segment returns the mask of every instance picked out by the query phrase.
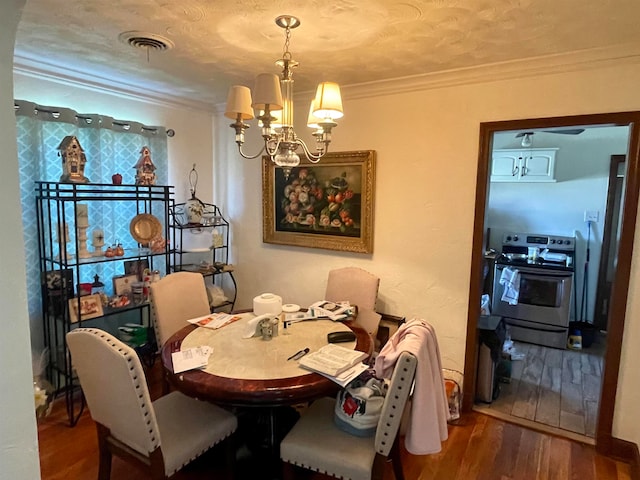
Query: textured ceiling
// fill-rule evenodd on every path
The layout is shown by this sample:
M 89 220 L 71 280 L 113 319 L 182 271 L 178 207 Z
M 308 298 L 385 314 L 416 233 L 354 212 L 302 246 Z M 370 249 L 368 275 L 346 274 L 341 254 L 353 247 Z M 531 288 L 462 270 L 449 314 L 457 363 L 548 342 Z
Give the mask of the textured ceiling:
M 640 0 L 337 0 L 326 2 L 315 0 L 294 1 L 278 0 L 27 0 L 16 38 L 16 62 L 27 60 L 45 70 L 53 68 L 67 72 L 70 77 L 88 75 L 105 84 L 114 79 L 123 84 L 211 105 L 225 101 L 228 86 L 238 83 L 252 87 L 255 74 L 265 72 L 280 73 L 274 63 L 282 53 L 285 32 L 273 22 L 278 15 L 291 14 L 300 18 L 301 26 L 292 31 L 290 50 L 300 65 L 294 76 L 296 92 L 313 90 L 320 80 L 333 80 L 345 86 L 527 58 L 640 43 Z M 137 29 L 164 36 L 176 44 L 172 50 L 149 52 L 126 45 L 118 40 L 119 33 Z

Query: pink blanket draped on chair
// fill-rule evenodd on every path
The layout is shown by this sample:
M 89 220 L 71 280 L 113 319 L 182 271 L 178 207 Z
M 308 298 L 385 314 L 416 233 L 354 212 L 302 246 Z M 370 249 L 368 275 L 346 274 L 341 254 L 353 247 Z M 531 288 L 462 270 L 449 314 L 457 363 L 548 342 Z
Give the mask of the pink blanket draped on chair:
M 376 376 L 387 379 L 392 373 L 397 359 L 402 351 L 408 351 L 418 358 L 413 396 L 405 443 L 406 448 L 410 453 L 418 455 L 437 453 L 441 450 L 441 442 L 448 438 L 447 422 L 449 418 L 449 412 L 438 344 L 435 331 L 431 325 L 424 320 L 414 318 L 400 327 L 384 346 L 375 361 Z

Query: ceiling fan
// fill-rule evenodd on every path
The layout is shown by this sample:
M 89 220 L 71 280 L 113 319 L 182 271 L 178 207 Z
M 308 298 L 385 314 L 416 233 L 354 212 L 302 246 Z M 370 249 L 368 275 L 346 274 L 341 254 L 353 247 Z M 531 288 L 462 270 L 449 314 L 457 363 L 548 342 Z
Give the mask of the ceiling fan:
M 515 138 L 519 138 L 522 137 L 521 145 L 524 147 L 530 147 L 532 144 L 532 137 L 535 132 L 531 131 L 526 132 L 521 132 L 516 134 Z M 577 135 L 585 131 L 585 129 L 578 128 L 576 129 L 567 129 L 545 130 L 541 131 L 547 133 L 562 134 L 573 135 Z

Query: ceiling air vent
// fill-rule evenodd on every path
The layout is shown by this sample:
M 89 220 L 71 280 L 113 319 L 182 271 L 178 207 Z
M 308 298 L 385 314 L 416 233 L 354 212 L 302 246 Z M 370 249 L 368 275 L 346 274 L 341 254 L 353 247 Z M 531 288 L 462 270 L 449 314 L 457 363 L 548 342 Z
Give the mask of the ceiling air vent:
M 121 33 L 118 37 L 120 41 L 134 47 L 148 50 L 163 51 L 174 48 L 174 43 L 167 38 L 156 34 L 140 31 L 130 31 Z

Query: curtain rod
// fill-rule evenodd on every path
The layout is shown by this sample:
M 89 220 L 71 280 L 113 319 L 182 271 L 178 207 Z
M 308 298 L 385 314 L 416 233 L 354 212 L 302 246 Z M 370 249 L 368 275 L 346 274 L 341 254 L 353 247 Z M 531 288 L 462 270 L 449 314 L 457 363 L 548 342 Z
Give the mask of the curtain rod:
M 133 125 L 139 125 L 140 131 L 145 132 L 152 135 L 156 135 L 159 131 L 163 131 L 169 137 L 175 136 L 175 130 L 156 126 L 149 126 L 133 121 L 127 121 L 114 119 L 108 116 L 96 114 L 90 114 L 78 113 L 71 109 L 63 107 L 55 107 L 38 105 L 32 102 L 21 100 L 14 100 L 14 111 L 17 113 L 28 106 L 28 109 L 37 115 L 40 112 L 49 114 L 56 120 L 60 119 L 65 111 L 73 114 L 74 120 L 83 120 L 87 125 L 92 125 L 96 119 L 99 124 L 110 123 L 126 131 L 130 131 Z M 103 119 L 109 119 L 110 122 L 104 122 Z

